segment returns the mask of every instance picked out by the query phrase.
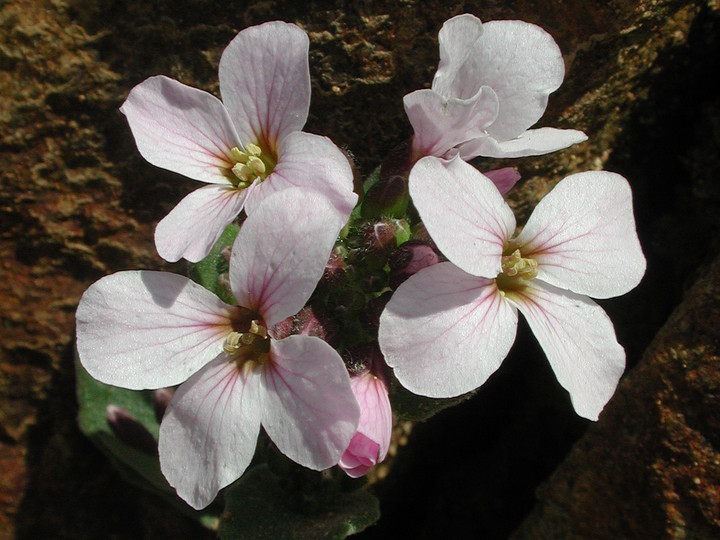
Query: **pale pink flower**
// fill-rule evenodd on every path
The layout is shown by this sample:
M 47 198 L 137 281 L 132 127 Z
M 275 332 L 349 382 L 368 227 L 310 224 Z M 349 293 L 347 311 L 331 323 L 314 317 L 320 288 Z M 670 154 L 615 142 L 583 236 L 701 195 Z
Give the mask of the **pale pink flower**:
M 588 297 L 607 298 L 624 294 L 636 286 L 644 274 L 646 264 L 635 230 L 630 186 L 622 176 L 608 172 L 583 172 L 566 177 L 538 204 L 522 231 L 514 237 L 516 223 L 512 212 L 490 180 L 458 158 L 448 161 L 426 156 L 416 164 L 410 175 L 410 194 L 422 220 L 435 243 L 450 262 L 439 263 L 414 274 L 397 289 L 380 318 L 379 341 L 382 352 L 400 382 L 413 393 L 439 398 L 460 395 L 481 386 L 500 365 L 515 339 L 519 309 L 544 350 L 560 384 L 568 391 L 577 414 L 595 420 L 611 396 L 624 370 L 625 352 L 616 340 L 613 325 L 604 311 Z
M 558 89 L 564 77 L 564 64 L 561 52 L 551 36 L 536 25 L 514 20 L 483 23 L 473 15 L 463 14 L 452 18 L 445 22 L 439 33 L 440 61 L 430 89 L 418 90 L 404 97 L 405 110 L 414 129 L 413 154 L 417 157 L 429 155 L 441 157 L 458 153 L 465 160 L 478 156 L 505 158 L 546 154 L 586 140 L 585 134 L 580 131 L 548 128 L 529 129 L 544 113 L 550 93 Z
M 319 191 L 331 200 L 340 213 L 347 219 L 357 199 L 353 191 L 352 171 L 346 157 L 328 138 L 300 131 L 307 120 L 310 100 L 310 80 L 308 60 L 309 41 L 305 32 L 295 25 L 279 22 L 271 22 L 242 30 L 223 52 L 219 66 L 219 83 L 222 102 L 212 95 L 163 76 L 152 77 L 133 88 L 121 109 L 127 118 L 140 154 L 152 164 L 208 184 L 186 196 L 158 225 L 155 234 L 155 242 L 159 255 L 170 262 L 184 258 L 195 263 L 205 257 L 226 226 L 243 210 L 250 216 L 261 201 L 271 193 L 295 186 Z
M 387 385 L 383 376 L 370 369 L 360 374 L 351 377 L 351 386 L 360 408 L 360 420 L 356 432 L 338 464 L 341 469 L 350 477 L 357 478 L 366 474 L 370 468 L 384 460 L 389 448 L 392 429 L 392 412 Z
M 318 337 L 294 335 L 275 340 L 271 326 L 302 309 L 321 276 L 343 219 L 322 194 L 295 189 L 284 190 L 266 198 L 243 224 L 234 245 L 229 268 L 231 289 L 239 305 L 228 305 L 206 289 L 187 278 L 173 273 L 138 271 L 120 272 L 101 279 L 84 292 L 77 311 L 77 347 L 81 363 L 93 377 L 107 384 L 133 389 L 155 389 L 180 384 L 163 416 L 159 437 L 160 469 L 181 498 L 198 510 L 212 502 L 219 490 L 240 477 L 252 459 L 261 425 L 280 451 L 299 464 L 319 471 L 337 464 L 358 426 L 359 410 L 344 363 L 336 351 Z

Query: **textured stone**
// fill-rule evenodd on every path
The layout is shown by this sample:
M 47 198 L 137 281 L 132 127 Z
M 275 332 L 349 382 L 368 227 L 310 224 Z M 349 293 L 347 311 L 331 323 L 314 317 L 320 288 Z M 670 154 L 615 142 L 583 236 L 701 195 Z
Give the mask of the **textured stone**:
M 219 2 L 208 0 L 113 1 L 17 0 L 0 3 L 0 329 L 0 537 L 198 538 L 201 532 L 162 504 L 125 485 L 76 429 L 71 348 L 74 310 L 84 289 L 102 275 L 123 269 L 158 268 L 183 271 L 183 265 L 163 265 L 155 254 L 152 239 L 154 224 L 195 184 L 146 164 L 138 154 L 119 107 L 130 88 L 148 76 L 162 73 L 217 94 L 217 62 L 224 47 L 242 27 L 277 18 L 298 23 L 309 32 L 313 98 L 307 130 L 327 135 L 356 156 L 359 172 L 366 174 L 411 133 L 401 105 L 404 93 L 429 85 L 437 63 L 437 31 L 445 19 L 466 10 L 485 20 L 515 18 L 538 23 L 556 38 L 566 58 L 566 83 L 551 98 L 542 125 L 584 129 L 591 141 L 545 158 L 514 160 L 524 177 L 510 200 L 520 216 L 526 216 L 539 198 L 567 173 L 604 167 L 626 174 L 634 188 L 639 230 L 650 264 L 643 286 L 626 298 L 605 303 L 633 366 L 701 266 L 718 253 L 718 100 L 709 82 L 718 53 L 717 2 L 682 0 L 587 0 L 502 2 L 393 0 Z M 408 513 L 421 526 L 430 522 L 447 531 L 456 517 L 455 538 L 478 530 L 446 507 L 464 508 L 462 500 L 496 504 L 483 512 L 485 538 L 505 536 L 531 508 L 533 488 L 561 461 L 582 430 L 558 387 L 545 392 L 529 390 L 504 433 L 488 443 L 482 454 L 501 481 L 522 494 L 522 503 L 483 477 L 464 476 L 476 493 L 450 485 L 444 493 L 425 493 L 437 513 Z M 440 463 L 414 468 L 411 452 L 422 453 L 423 433 L 446 435 L 441 424 L 464 426 L 450 436 L 475 438 L 475 424 L 462 414 L 477 411 L 469 406 L 413 430 L 408 448 L 400 450 L 398 464 L 416 478 L 421 472 L 426 485 L 439 485 L 444 466 L 463 469 L 458 446 L 437 458 Z M 472 401 L 494 411 L 505 388 L 516 391 L 518 381 L 553 384 L 551 373 L 525 370 L 516 353 L 492 388 Z M 389 524 L 398 516 L 395 472 L 384 475 L 391 501 L 382 500 Z M 700 468 L 689 489 L 708 494 L 716 479 L 712 468 Z M 557 414 L 558 428 L 536 439 L 532 427 L 542 414 Z M 524 456 L 510 449 L 535 448 L 538 463 L 528 470 L 508 458 Z M 707 523 L 711 505 L 693 512 L 674 509 L 687 523 Z M 645 419 L 648 431 L 658 436 L 673 422 L 659 415 Z M 701 424 L 713 403 L 695 399 L 694 423 Z M 696 386 L 712 379 L 708 370 L 695 372 Z M 673 387 L 681 397 L 697 388 L 689 383 Z M 679 425 L 679 433 L 689 442 L 695 432 Z M 676 467 L 672 462 L 657 461 L 658 470 Z M 478 166 L 492 168 L 501 164 L 489 159 Z M 655 489 L 669 489 L 659 475 Z M 403 481 L 404 490 L 424 490 Z M 708 447 L 694 446 L 700 458 Z

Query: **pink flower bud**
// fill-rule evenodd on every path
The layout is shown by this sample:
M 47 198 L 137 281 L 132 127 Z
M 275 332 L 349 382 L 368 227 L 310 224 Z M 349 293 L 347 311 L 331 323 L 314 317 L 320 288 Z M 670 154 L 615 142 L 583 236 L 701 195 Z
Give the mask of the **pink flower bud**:
M 515 184 L 521 177 L 521 176 L 517 168 L 511 167 L 502 168 L 483 172 L 483 174 L 491 180 L 499 190 L 501 194 L 505 195 Z
M 318 337 L 334 347 L 337 347 L 338 335 L 337 323 L 327 313 L 317 306 L 306 306 L 298 313 L 281 321 L 273 326 L 270 333 L 274 339 L 282 339 L 291 335 L 302 335 Z
M 363 370 L 351 377 L 351 386 L 356 399 L 360 407 L 360 421 L 356 432 L 338 464 L 341 469 L 350 477 L 357 478 L 366 474 L 371 467 L 383 461 L 387 454 L 390 442 L 392 429 L 392 412 L 385 377 L 381 374 L 384 364 L 379 348 L 375 345 L 364 348 L 368 356 L 365 362 L 369 369 Z
M 411 240 L 402 245 L 392 252 L 389 258 L 390 276 L 390 285 L 394 290 L 404 281 L 420 270 L 439 262 L 439 257 L 437 253 L 429 243 L 415 240 Z
M 115 435 L 124 443 L 142 452 L 153 455 L 157 453 L 157 443 L 154 438 L 150 433 L 137 419 L 124 409 L 118 406 L 112 404 L 107 406 L 106 413 L 107 423 Z

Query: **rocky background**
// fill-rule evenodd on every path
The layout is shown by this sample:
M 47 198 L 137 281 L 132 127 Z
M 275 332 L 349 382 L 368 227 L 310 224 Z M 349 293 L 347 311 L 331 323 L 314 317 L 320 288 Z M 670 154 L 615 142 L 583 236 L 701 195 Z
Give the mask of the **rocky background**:
M 566 174 L 599 167 L 624 174 L 632 183 L 640 239 L 648 259 L 647 275 L 639 288 L 624 297 L 603 302 L 628 353 L 628 369 L 616 395 L 596 424 L 577 418 L 527 327 L 520 326 L 518 342 L 503 366 L 474 398 L 414 427 L 407 441 L 372 488 L 381 499 L 382 520 L 356 538 L 598 538 L 720 538 L 720 98 L 715 80 L 720 70 L 720 6 L 716 0 L 542 0 L 496 1 L 376 0 L 335 1 L 269 0 L 253 2 L 194 0 L 0 0 L 0 509 L 0 538 L 157 539 L 214 537 L 164 503 L 124 483 L 102 455 L 77 431 L 72 350 L 75 308 L 82 292 L 101 275 L 122 269 L 163 268 L 184 271 L 182 265 L 162 265 L 151 242 L 154 225 L 193 186 L 193 182 L 145 164 L 118 108 L 135 83 L 159 73 L 216 93 L 218 56 L 237 31 L 249 25 L 278 18 L 300 24 L 310 34 L 313 98 L 307 130 L 327 135 L 355 155 L 359 172 L 366 174 L 411 131 L 401 105 L 402 95 L 429 84 L 437 64 L 437 31 L 446 18 L 468 11 L 485 20 L 515 18 L 539 24 L 554 36 L 566 57 L 565 85 L 553 95 L 541 125 L 583 129 L 590 141 L 544 158 L 515 160 L 524 178 L 511 194 L 515 209 L 524 217 L 541 196 Z

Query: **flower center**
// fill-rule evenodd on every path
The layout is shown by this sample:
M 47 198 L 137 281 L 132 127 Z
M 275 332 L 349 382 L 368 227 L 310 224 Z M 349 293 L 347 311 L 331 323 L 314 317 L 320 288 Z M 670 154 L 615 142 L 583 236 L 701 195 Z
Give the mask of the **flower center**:
M 267 359 L 270 349 L 270 342 L 266 327 L 262 321 L 258 319 L 252 319 L 247 326 L 247 331 L 242 332 L 238 331 L 231 332 L 227 337 L 223 346 L 224 352 L 240 367 L 249 367 L 263 365 Z
M 498 287 L 502 291 L 512 290 L 522 288 L 525 282 L 534 279 L 537 275 L 537 261 L 530 258 L 523 258 L 519 249 L 516 249 L 510 253 L 502 256 L 501 262 L 502 266 L 502 270 L 496 279 Z
M 232 174 L 231 179 L 233 185 L 239 189 L 244 189 L 249 187 L 257 177 L 262 181 L 271 173 L 275 165 L 275 161 L 270 151 L 265 151 L 259 146 L 253 143 L 246 145 L 242 150 L 236 146 L 231 149 L 231 159 L 235 162 L 231 169 Z

